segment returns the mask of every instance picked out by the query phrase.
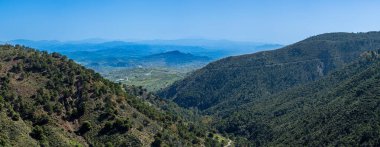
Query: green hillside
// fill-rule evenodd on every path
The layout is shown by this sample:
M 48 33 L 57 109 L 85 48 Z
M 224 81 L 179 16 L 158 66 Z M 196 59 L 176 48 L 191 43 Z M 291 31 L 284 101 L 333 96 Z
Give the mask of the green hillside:
M 271 51 L 267 51 L 246 55 L 230 57 L 211 63 L 182 80 L 174 83 L 173 85 L 158 93 L 161 97 L 170 99 L 184 107 L 195 107 L 210 114 L 219 113 L 230 110 L 233 111 L 241 105 L 259 98 L 275 94 L 301 84 L 317 80 L 326 75 L 330 72 L 340 68 L 358 58 L 363 51 L 372 50 L 380 48 L 380 32 L 371 32 L 367 33 L 333 33 L 318 35 L 280 49 Z
M 277 50 L 227 58 L 214 62 L 157 93 L 168 99 L 163 99 L 139 86 L 128 86 L 114 83 L 103 78 L 92 70 L 87 69 L 64 56 L 56 53 L 39 52 L 33 49 L 21 46 L 4 45 L 0 46 L 0 128 L 0 146 L 222 146 L 226 145 L 247 146 L 380 146 L 380 111 L 379 107 L 380 101 L 380 32 L 370 32 L 368 33 L 332 33 L 315 36 L 286 47 Z M 179 107 L 175 103 L 191 110 Z
M 380 65 L 378 48 L 380 50 L 380 32 L 370 32 L 366 33 L 332 33 L 315 36 L 277 50 L 226 58 L 212 63 L 188 76 L 184 79 L 159 92 L 159 95 L 175 102 L 184 108 L 197 108 L 203 114 L 214 116 L 213 124 L 220 132 L 233 135 L 237 145 L 262 146 L 354 146 L 362 145 L 378 146 L 380 142 L 379 118 L 378 114 L 379 94 Z
M 0 49 L 0 127 L 0 146 L 151 146 L 163 146 L 167 145 L 176 146 L 213 146 L 221 143 L 209 136 L 210 132 L 208 128 L 197 127 L 178 116 L 163 110 L 140 98 L 126 92 L 122 86 L 104 79 L 98 74 L 79 65 L 57 53 L 38 52 L 33 49 L 20 46 L 2 45 Z
M 380 60 L 379 51 L 372 51 L 363 53 L 360 60 L 317 81 L 296 87 L 269 97 L 263 98 L 259 101 L 246 104 L 239 110 L 217 122 L 219 130 L 239 136 L 245 137 L 254 145 L 275 146 L 279 145 L 292 146 L 380 146 L 380 106 Z

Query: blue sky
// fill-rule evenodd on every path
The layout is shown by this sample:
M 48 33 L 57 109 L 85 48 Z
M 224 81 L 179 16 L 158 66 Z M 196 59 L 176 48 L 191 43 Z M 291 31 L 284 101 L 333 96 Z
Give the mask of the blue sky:
M 380 30 L 380 1 L 376 0 L 277 0 L 137 0 L 133 1 L 129 0 L 0 0 L 0 40 L 20 39 L 20 38 L 36 40 L 79 40 L 89 38 L 99 38 L 123 40 L 128 39 L 138 39 L 142 40 L 159 39 L 199 38 L 210 39 L 223 39 L 239 41 L 270 42 L 287 44 L 292 43 L 313 35 L 329 32 L 357 32 L 376 31 Z

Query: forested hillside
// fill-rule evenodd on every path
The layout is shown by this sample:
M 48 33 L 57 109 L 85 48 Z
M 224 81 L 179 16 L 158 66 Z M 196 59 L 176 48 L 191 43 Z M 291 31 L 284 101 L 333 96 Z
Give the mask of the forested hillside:
M 319 79 L 330 72 L 340 68 L 358 58 L 363 51 L 372 50 L 380 48 L 380 32 L 370 32 L 368 33 L 333 33 L 318 35 L 280 49 L 271 51 L 267 51 L 246 55 L 230 57 L 211 63 L 205 67 L 195 72 L 183 80 L 177 82 L 159 93 L 160 96 L 170 99 L 184 107 L 195 107 L 211 114 L 217 113 L 221 114 L 229 110 L 233 111 L 242 104 L 267 96 L 275 94 L 301 84 Z
M 240 56 L 226 58 L 212 63 L 194 73 L 183 80 L 175 83 L 170 87 L 160 92 L 159 95 L 167 98 L 186 108 L 195 107 L 203 113 L 214 116 L 213 124 L 220 132 L 230 134 L 236 141 L 237 145 L 262 146 L 276 146 L 280 145 L 291 146 L 378 146 L 380 142 L 380 121 L 378 105 L 380 104 L 379 96 L 380 62 L 379 56 L 380 42 L 380 32 L 371 32 L 367 33 L 336 33 L 324 34 L 312 37 L 281 49 Z
M 21 46 L 1 45 L 0 51 L 0 146 L 99 146 L 162 146 L 167 145 L 182 146 L 221 145 L 218 141 L 209 136 L 210 132 L 208 128 L 194 127 L 193 123 L 185 121 L 181 117 L 163 110 L 140 98 L 126 92 L 122 86 L 104 79 L 98 74 L 79 65 L 59 54 L 55 53 L 39 52 L 33 49 Z
M 380 50 L 374 51 L 364 52 L 359 60 L 317 81 L 295 87 L 286 91 L 270 96 L 254 102 L 243 105 L 241 109 L 224 118 L 221 118 L 221 122 L 216 121 L 218 128 L 222 131 L 247 138 L 251 145 L 266 146 L 275 146 L 279 145 L 292 146 L 380 146 L 380 118 L 379 114 L 380 110 L 379 103 L 380 105 Z
M 371 32 L 367 33 L 334 33 L 315 36 L 278 50 L 262 52 L 254 54 L 226 58 L 212 63 L 158 93 L 168 99 L 161 99 L 140 86 L 129 86 L 113 83 L 94 72 L 57 53 L 40 52 L 33 49 L 21 46 L 4 45 L 0 46 L 0 126 L 0 146 L 206 146 L 214 146 L 231 145 L 231 141 L 238 146 L 356 146 L 360 145 L 375 146 L 380 145 L 379 89 L 380 85 L 380 32 Z M 191 111 L 180 108 L 170 101 L 173 101 L 186 108 L 195 107 L 197 111 Z M 220 135 L 230 136 L 234 141 Z

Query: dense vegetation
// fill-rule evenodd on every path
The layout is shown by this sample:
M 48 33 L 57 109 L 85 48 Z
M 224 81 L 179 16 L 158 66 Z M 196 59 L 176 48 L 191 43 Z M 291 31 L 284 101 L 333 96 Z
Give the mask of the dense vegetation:
M 278 50 L 262 52 L 254 54 L 226 58 L 212 63 L 158 93 L 168 99 L 162 99 L 140 86 L 128 86 L 111 82 L 103 78 L 98 74 L 79 65 L 66 57 L 56 53 L 39 52 L 27 47 L 6 45 L 0 46 L 0 128 L 0 146 L 156 146 L 212 146 L 231 145 L 232 141 L 222 136 L 228 136 L 233 139 L 235 146 L 380 146 L 380 92 L 380 32 L 371 32 L 367 33 L 332 33 L 315 36 Z M 185 108 L 194 108 L 193 111 L 178 107 L 174 102 Z
M 288 89 L 301 84 L 316 80 L 326 75 L 330 72 L 340 68 L 358 58 L 363 51 L 376 49 L 380 48 L 380 32 L 371 32 L 367 33 L 332 33 L 315 36 L 310 38 L 277 50 L 260 52 L 253 54 L 231 57 L 226 58 L 209 64 L 205 67 L 195 72 L 191 75 L 158 93 L 161 97 L 170 99 L 184 107 L 195 107 L 201 110 L 211 113 L 221 112 L 238 107 L 242 104 L 246 103 L 258 98 L 274 94 Z
M 378 94 L 380 67 L 377 50 L 380 49 L 380 32 L 369 32 L 367 33 L 332 33 L 315 36 L 278 50 L 268 51 L 247 55 L 226 58 L 212 63 L 188 76 L 183 80 L 176 82 L 171 86 L 159 92 L 160 96 L 167 98 L 186 108 L 196 108 L 204 114 L 215 116 L 213 123 L 220 131 L 234 136 L 238 145 L 269 146 L 283 145 L 294 146 L 335 146 L 379 145 L 379 118 L 378 114 L 379 94 Z
M 380 98 L 380 50 L 374 51 L 365 52 L 360 60 L 319 80 L 314 82 L 299 86 L 293 88 L 275 95 L 270 96 L 254 102 L 243 105 L 240 110 L 236 111 L 231 115 L 222 119 L 217 125 L 219 130 L 239 136 L 243 136 L 249 140 L 252 145 L 264 145 L 275 146 L 279 144 L 289 146 L 380 146 Z
M 0 128 L 0 146 L 72 146 L 76 145 L 83 146 L 162 146 L 166 145 L 183 146 L 217 145 L 221 143 L 209 136 L 210 132 L 208 128 L 194 127 L 193 123 L 188 122 L 177 116 L 151 104 L 147 101 L 126 92 L 122 85 L 114 83 L 104 79 L 98 74 L 79 65 L 66 57 L 56 53 L 39 52 L 33 49 L 21 46 L 1 45 L 0 50 Z

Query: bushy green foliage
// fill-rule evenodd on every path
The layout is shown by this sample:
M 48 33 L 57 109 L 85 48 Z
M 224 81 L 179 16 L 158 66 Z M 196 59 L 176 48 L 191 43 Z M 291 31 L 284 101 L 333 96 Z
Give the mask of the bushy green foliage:
M 129 119 L 123 119 L 119 118 L 112 122 L 109 122 L 105 123 L 104 127 L 100 130 L 99 135 L 105 135 L 110 134 L 121 133 L 121 134 L 125 133 L 131 129 L 132 127 L 132 125 Z
M 86 133 L 92 129 L 92 126 L 90 122 L 86 121 L 81 125 L 81 126 L 78 131 L 76 131 L 77 134 L 82 135 Z
M 282 144 L 292 146 L 304 145 L 309 146 L 357 146 L 362 145 L 367 146 L 377 146 L 380 138 L 379 128 L 380 118 L 377 114 L 380 111 L 377 106 L 380 102 L 379 98 L 380 78 L 380 60 L 378 56 L 369 58 L 366 56 L 358 61 L 330 74 L 322 79 L 303 85 L 298 86 L 283 92 L 264 98 L 260 101 L 256 101 L 245 105 L 240 109 L 216 124 L 219 130 L 239 136 L 243 136 L 247 138 L 256 145 L 277 145 Z M 380 53 L 371 51 L 370 53 Z
M 70 146 L 74 145 L 93 146 L 103 146 L 109 142 L 115 146 L 146 146 L 151 144 L 154 139 L 154 135 L 160 132 L 164 132 L 171 137 L 162 139 L 168 144 L 179 146 L 196 146 L 191 144 L 195 138 L 202 138 L 201 135 L 196 136 L 194 131 L 183 129 L 183 132 L 188 135 L 179 134 L 178 130 L 167 128 L 172 125 L 186 126 L 187 122 L 173 120 L 173 116 L 166 112 L 131 94 L 127 94 L 120 84 L 117 84 L 103 78 L 92 70 L 87 69 L 64 56 L 57 53 L 40 52 L 33 49 L 21 46 L 2 45 L 0 48 L 0 115 L 6 114 L 6 117 L 1 117 L 0 121 L 10 122 L 10 128 L 20 124 L 26 127 L 20 128 L 19 134 L 23 139 L 12 138 L 9 134 L 10 130 L 16 128 L 5 129 L 5 133 L 0 131 L 0 143 L 17 145 L 26 142 L 26 145 L 30 145 L 34 146 L 37 143 L 42 146 Z M 198 145 L 205 143 L 201 142 Z
M 163 125 L 169 130 L 164 130 L 154 136 L 154 141 L 151 146 L 164 146 L 176 144 L 177 137 L 172 134 L 170 130 L 174 130 L 179 133 L 179 137 L 184 138 L 191 141 L 187 146 L 197 146 L 201 144 L 208 146 L 221 146 L 224 144 L 217 139 L 207 137 L 207 134 L 216 134 L 217 131 L 210 127 L 210 124 L 202 122 L 205 119 L 212 119 L 208 117 L 198 114 L 194 111 L 185 109 L 180 107 L 174 103 L 158 97 L 140 86 L 124 86 L 126 91 L 132 95 L 137 96 L 138 100 L 134 100 L 136 101 L 130 104 L 136 108 L 145 109 L 144 107 L 134 106 L 137 105 L 141 105 L 144 103 L 148 103 L 152 106 L 155 106 L 150 109 L 146 109 L 152 111 L 152 108 L 165 110 L 166 114 L 156 115 L 161 117 L 155 119 L 159 119 L 164 122 L 167 122 Z M 147 121 L 144 125 L 149 125 Z M 146 114 L 154 114 L 150 112 Z
M 30 136 L 37 140 L 42 140 L 46 139 L 46 136 L 44 135 L 44 131 L 42 127 L 38 126 L 36 126 L 36 128 L 35 126 L 30 134 Z

